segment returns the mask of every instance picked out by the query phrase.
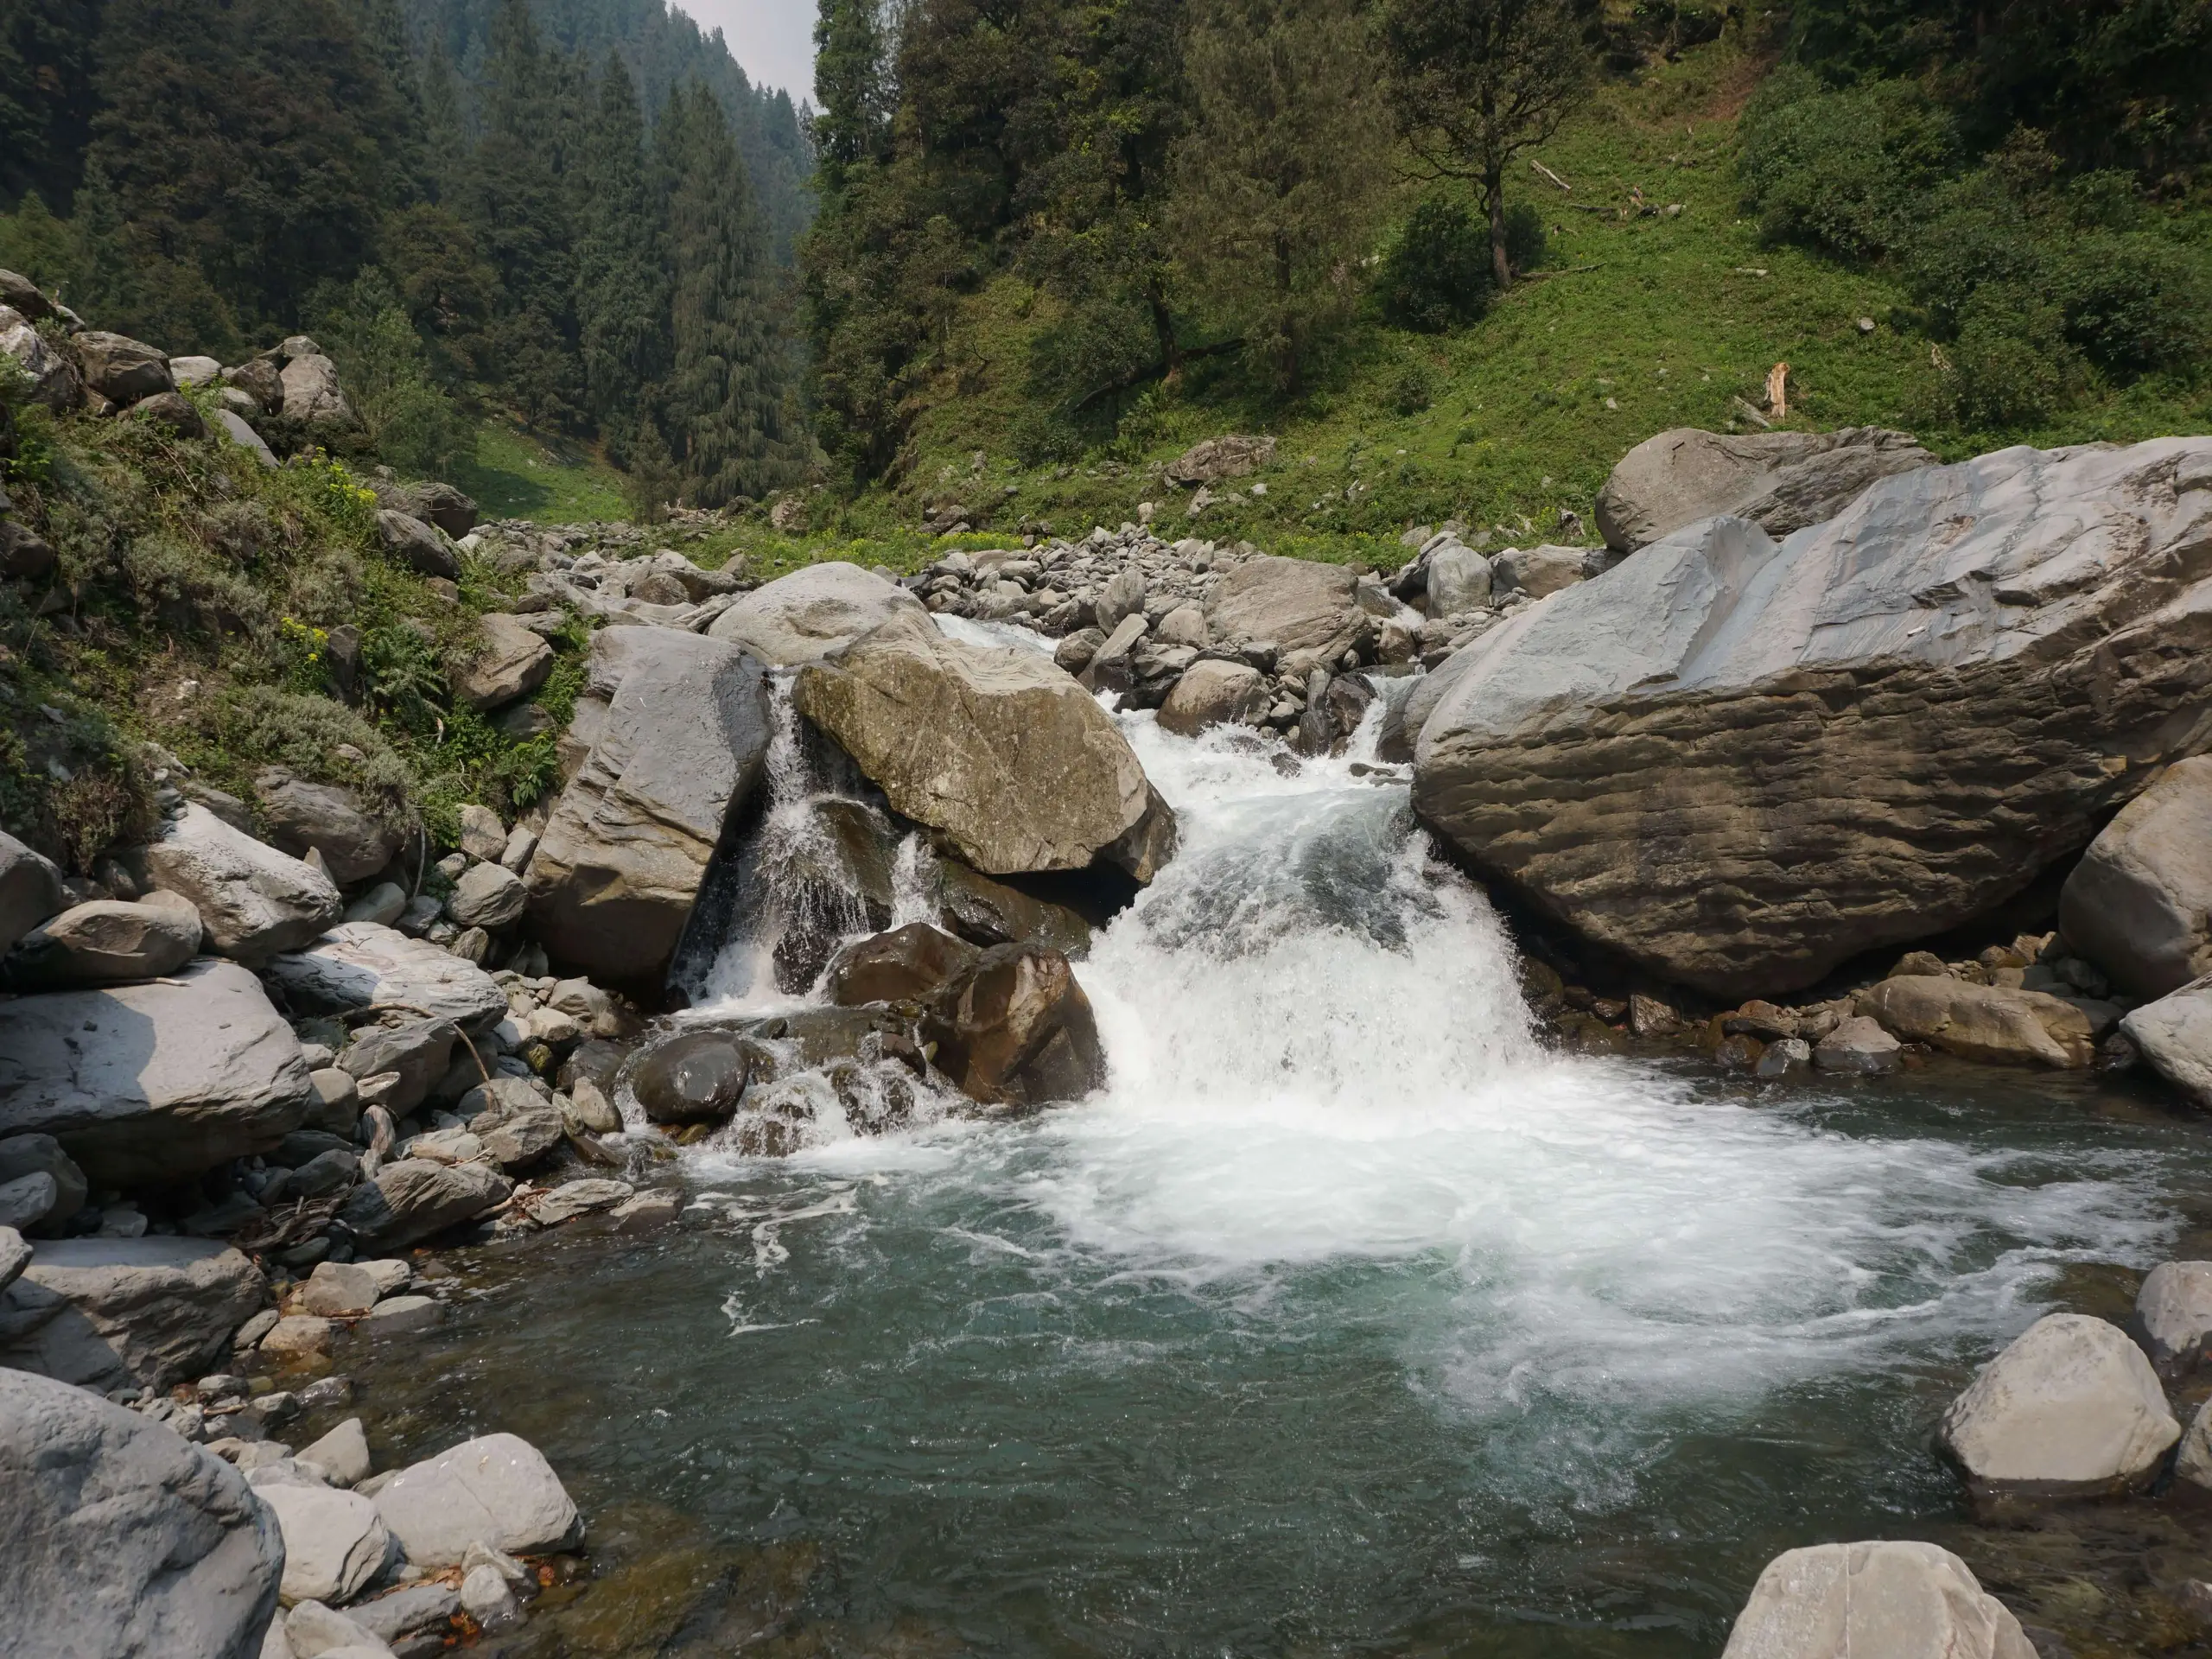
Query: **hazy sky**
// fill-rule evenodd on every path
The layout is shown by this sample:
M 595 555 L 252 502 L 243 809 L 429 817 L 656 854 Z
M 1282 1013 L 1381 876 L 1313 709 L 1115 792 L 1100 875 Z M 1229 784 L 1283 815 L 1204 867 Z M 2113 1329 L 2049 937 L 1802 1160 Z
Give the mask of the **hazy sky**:
M 704 29 L 722 29 L 734 56 L 755 83 L 785 89 L 796 102 L 810 97 L 812 79 L 812 33 L 816 18 L 815 0 L 673 0 L 674 6 L 692 16 Z

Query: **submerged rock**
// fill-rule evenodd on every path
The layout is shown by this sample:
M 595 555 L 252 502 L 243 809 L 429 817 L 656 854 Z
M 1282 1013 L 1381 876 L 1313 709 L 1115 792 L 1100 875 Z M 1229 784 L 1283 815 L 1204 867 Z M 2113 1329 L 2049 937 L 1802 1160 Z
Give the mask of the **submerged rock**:
M 1943 1415 L 1937 1441 L 1980 1489 L 2039 1496 L 2088 1495 L 2129 1489 L 2151 1478 L 2181 1434 L 2156 1375 L 2140 1349 L 2113 1325 L 2083 1314 L 2053 1314 L 2040 1320 L 1987 1364 Z
M 899 618 L 859 639 L 834 660 L 802 670 L 793 691 L 797 708 L 837 743 L 902 815 L 945 833 L 968 862 L 989 874 L 1080 869 L 1114 847 L 1154 810 L 1154 798 L 1141 766 L 1112 719 L 1070 677 L 1037 652 L 965 645 L 944 636 L 925 615 Z
M 277 1522 L 235 1468 L 160 1425 L 76 1388 L 12 1370 L 0 1370 L 0 1558 L 7 1592 L 0 1628 L 32 1643 L 18 1651 L 115 1659 L 256 1659 L 276 1607 L 283 1555 Z
M 1733 1627 L 1722 1659 L 2037 1659 L 2015 1615 L 1982 1590 L 1970 1569 L 1953 1553 L 1927 1542 L 1885 1541 L 1827 1544 L 1788 1551 L 1766 1566 Z
M 2212 438 L 2038 452 L 2023 448 L 1882 480 L 1836 518 L 1777 543 L 1752 523 L 1714 518 L 1655 543 L 1615 569 L 1520 613 L 1475 641 L 1415 745 L 1415 809 L 1483 874 L 1546 915 L 1666 978 L 1726 997 L 1806 987 L 1853 955 L 1964 924 L 2020 890 L 2173 762 L 2212 742 L 2212 721 L 2191 715 L 2212 694 L 2212 582 L 2186 553 L 2212 531 Z

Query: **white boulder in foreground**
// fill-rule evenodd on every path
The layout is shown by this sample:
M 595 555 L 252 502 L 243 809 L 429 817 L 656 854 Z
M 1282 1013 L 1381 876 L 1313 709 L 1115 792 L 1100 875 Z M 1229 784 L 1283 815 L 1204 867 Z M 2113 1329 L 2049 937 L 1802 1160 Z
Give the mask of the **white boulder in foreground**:
M 2035 1652 L 2014 1614 L 1981 1590 L 1972 1572 L 1958 1556 L 1933 1544 L 1913 1541 L 1873 1541 L 1822 1545 L 1784 1552 L 1764 1568 L 1734 1627 L 1722 1659 L 2035 1659 Z
M 60 1659 L 255 1659 L 276 1605 L 283 1553 L 276 1522 L 235 1468 L 156 1423 L 69 1385 L 0 1368 L 0 1648 Z
M 470 1544 L 481 1543 L 511 1554 L 537 1554 L 571 1547 L 580 1540 L 584 1529 L 576 1508 L 543 1456 L 517 1435 L 501 1433 L 471 1440 L 399 1472 L 376 1492 L 375 1504 L 413 1565 L 430 1569 L 461 1565 Z
M 2183 1431 L 2167 1405 L 2157 1376 L 2140 1349 L 2118 1326 L 2080 1314 L 2054 1314 L 2041 1319 L 1990 1363 L 1945 1413 L 1938 1442 L 1976 1484 L 1988 1491 L 2050 1496 L 2083 1495 L 2133 1488 L 2153 1476 Z
M 359 1593 L 386 1565 L 391 1536 L 374 1503 L 358 1494 L 312 1484 L 264 1484 L 257 1489 L 257 1495 L 275 1514 L 282 1529 L 285 1556 L 280 1594 L 287 1605 L 309 1600 L 340 1604 Z

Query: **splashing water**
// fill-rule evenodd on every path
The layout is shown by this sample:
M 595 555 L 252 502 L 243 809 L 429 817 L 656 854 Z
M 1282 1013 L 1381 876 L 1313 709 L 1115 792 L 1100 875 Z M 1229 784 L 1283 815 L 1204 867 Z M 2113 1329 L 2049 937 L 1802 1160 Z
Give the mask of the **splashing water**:
M 728 1402 L 751 1471 L 727 1497 L 734 1526 L 765 1525 L 762 1492 L 817 1479 L 810 1511 L 883 1608 L 950 1606 L 1005 1652 L 1288 1651 L 1287 1630 L 1313 1636 L 1312 1651 L 1446 1614 L 1664 1630 L 1706 1649 L 1765 1554 L 1845 1523 L 1943 1509 L 1953 1490 L 1922 1451 L 1928 1414 L 1910 1379 L 1954 1379 L 2036 1314 L 2069 1262 L 2148 1262 L 2177 1226 L 2168 1198 L 2200 1150 L 2098 1128 L 2027 1080 L 1967 1080 L 1947 1096 L 1910 1080 L 1756 1094 L 1688 1068 L 1559 1055 L 1530 1027 L 1507 936 L 1479 891 L 1432 855 L 1400 772 L 1371 758 L 1376 706 L 1344 757 L 1297 760 L 1243 731 L 1177 739 L 1142 712 L 1118 718 L 1182 827 L 1179 855 L 1077 966 L 1097 1014 L 1110 1072 L 1099 1094 L 1014 1124 L 928 1114 L 893 1135 L 827 1135 L 775 1163 L 712 1147 L 686 1155 L 708 1201 L 729 1205 L 716 1340 L 745 1344 L 748 1396 Z M 804 849 L 815 806 L 866 795 L 810 764 L 780 730 L 764 845 Z M 723 950 L 709 1016 L 800 1005 L 773 984 L 774 934 L 761 926 Z M 910 837 L 885 884 L 896 921 L 934 919 Z M 1113 1466 L 1120 1445 L 1150 1446 L 1162 1487 L 1129 1486 Z M 711 1395 L 721 1348 L 664 1363 Z M 964 1516 L 956 1548 L 935 1541 L 944 1502 Z M 1482 1652 L 1630 1651 L 1544 1641 Z M 833 921 L 849 935 L 887 923 L 855 912 Z M 1051 1583 L 1047 1618 L 1016 1586 Z M 914 1449 L 877 1465 L 879 1433 Z

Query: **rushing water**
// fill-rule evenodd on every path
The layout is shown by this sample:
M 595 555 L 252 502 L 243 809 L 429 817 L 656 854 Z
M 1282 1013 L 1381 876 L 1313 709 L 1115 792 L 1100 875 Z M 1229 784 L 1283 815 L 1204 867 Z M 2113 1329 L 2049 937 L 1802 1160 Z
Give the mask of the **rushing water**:
M 1298 762 L 1229 732 L 1185 742 L 1135 714 L 1123 724 L 1183 826 L 1180 855 L 1080 965 L 1111 1064 L 1098 1096 L 1014 1124 L 945 1116 L 886 1140 L 830 1131 L 789 1161 L 690 1154 L 683 1171 L 710 1223 L 645 1243 L 571 1233 L 466 1264 L 481 1294 L 442 1335 L 364 1371 L 396 1452 L 451 1440 L 455 1416 L 537 1440 L 600 1523 L 596 1582 L 512 1644 L 531 1653 L 721 1653 L 770 1638 L 791 1652 L 1034 1655 L 1687 1655 L 1715 1653 L 1758 1567 L 1792 1543 L 1956 1527 L 1958 1490 L 1927 1451 L 1928 1427 L 1964 1376 L 2090 1265 L 2147 1266 L 2189 1223 L 2209 1160 L 2194 1130 L 2093 1084 L 1962 1070 L 1859 1084 L 1752 1088 L 1693 1067 L 1560 1056 L 1529 1027 L 1506 937 L 1478 890 L 1428 856 L 1400 777 L 1360 756 Z M 715 970 L 721 1012 L 778 1006 L 764 934 L 735 940 Z M 777 811 L 823 785 L 785 753 Z

